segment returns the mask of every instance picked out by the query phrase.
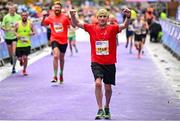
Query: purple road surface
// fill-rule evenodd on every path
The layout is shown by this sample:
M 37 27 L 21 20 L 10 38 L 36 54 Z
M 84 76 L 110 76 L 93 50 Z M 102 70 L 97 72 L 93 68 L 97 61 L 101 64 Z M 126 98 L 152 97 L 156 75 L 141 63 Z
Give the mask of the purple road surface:
M 41 59 L 29 66 L 28 71 L 29 75 L 26 77 L 22 76 L 20 72 L 7 78 L 0 83 L 0 120 L 94 120 L 97 110 L 97 106 L 94 93 L 94 82 L 90 67 L 90 48 L 89 43 L 83 42 L 85 43 L 78 43 L 79 53 L 71 57 L 70 58 L 69 47 L 67 51 L 64 74 L 64 84 L 60 85 L 55 85 L 50 82 L 53 76 L 52 60 L 52 56 L 49 55 Z M 162 75 L 151 58 L 146 50 L 142 59 L 138 60 L 135 53 L 131 54 L 125 49 L 124 44 L 120 44 L 118 48 L 118 62 L 116 65 L 117 69 L 116 82 L 116 86 L 113 86 L 113 94 L 111 102 L 111 106 L 112 120 L 138 120 L 143 121 L 147 120 L 151 121 L 156 120 L 180 120 L 180 101 L 175 96 Z

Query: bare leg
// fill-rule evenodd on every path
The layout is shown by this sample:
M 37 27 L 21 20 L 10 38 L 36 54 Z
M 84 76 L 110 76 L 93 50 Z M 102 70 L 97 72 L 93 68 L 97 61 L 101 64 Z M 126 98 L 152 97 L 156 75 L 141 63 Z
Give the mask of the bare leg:
M 132 53 L 133 41 L 133 36 L 131 36 L 129 37 L 130 41 L 130 55 Z
M 54 55 L 53 61 L 54 75 L 54 77 L 57 77 L 58 67 L 58 62 L 60 53 L 58 48 L 56 46 L 53 50 L 53 57 Z
M 14 40 L 12 43 L 12 56 L 13 68 L 15 69 L 17 59 L 15 54 L 16 50 L 16 42 Z
M 105 89 L 106 103 L 105 108 L 109 108 L 109 106 L 112 94 L 112 89 L 110 84 L 105 84 Z
M 129 43 L 129 38 L 128 36 L 125 47 L 127 48 Z
M 144 54 L 144 50 L 145 40 L 147 38 L 142 38 L 142 54 Z
M 75 43 L 73 45 L 75 49 L 76 54 L 78 51 L 78 50 Z
M 101 78 L 97 78 L 95 82 L 95 93 L 98 106 L 99 109 L 102 109 L 102 100 L 103 96 L 102 91 L 102 79 Z
M 60 52 L 60 72 L 61 70 L 60 75 L 64 75 L 63 74 L 64 67 L 65 59 L 64 60 L 65 53 Z
M 7 45 L 8 51 L 10 58 L 11 64 L 13 64 L 12 53 L 12 45 Z
M 23 75 L 25 76 L 29 75 L 26 73 L 26 70 L 28 62 L 28 57 L 25 55 L 21 57 L 21 58 L 23 62 Z
M 137 45 L 139 45 L 138 54 L 138 59 L 140 59 L 141 52 L 142 48 L 142 42 L 138 42 L 140 43 Z
M 24 64 L 23 62 L 24 65 L 23 70 L 26 70 L 28 62 L 28 57 L 27 56 L 23 56 L 23 60 Z
M 72 41 L 70 41 L 69 44 L 70 48 L 71 56 L 73 55 L 72 45 Z

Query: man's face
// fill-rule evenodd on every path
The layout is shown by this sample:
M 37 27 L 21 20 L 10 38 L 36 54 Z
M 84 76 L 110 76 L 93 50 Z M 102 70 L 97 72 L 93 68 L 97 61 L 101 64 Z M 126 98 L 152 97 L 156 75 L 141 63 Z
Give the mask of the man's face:
M 98 20 L 98 24 L 101 26 L 103 26 L 107 24 L 108 20 L 109 17 L 105 14 L 100 14 L 100 16 L 99 14 L 97 18 Z
M 61 6 L 57 4 L 55 4 L 54 7 L 54 11 L 55 15 L 59 15 L 61 12 Z
M 21 12 L 22 21 L 25 22 L 26 22 L 28 17 L 28 13 L 24 12 L 22 14 Z
M 13 6 L 9 6 L 9 12 L 10 14 L 14 14 L 16 10 L 16 7 L 12 5 Z

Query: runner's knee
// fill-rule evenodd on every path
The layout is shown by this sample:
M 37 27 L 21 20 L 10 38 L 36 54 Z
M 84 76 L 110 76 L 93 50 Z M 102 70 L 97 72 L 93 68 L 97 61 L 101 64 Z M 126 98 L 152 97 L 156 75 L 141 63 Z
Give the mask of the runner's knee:
M 105 87 L 105 91 L 107 92 L 111 92 L 112 90 L 110 85 L 106 86 Z
M 64 58 L 60 58 L 60 62 L 64 62 Z
M 99 88 L 102 87 L 102 83 L 100 79 L 96 79 L 95 86 Z
M 60 56 L 60 61 L 63 62 L 64 62 L 64 54 L 61 53 Z
M 59 58 L 58 54 L 54 54 L 54 59 L 56 60 L 60 59 Z

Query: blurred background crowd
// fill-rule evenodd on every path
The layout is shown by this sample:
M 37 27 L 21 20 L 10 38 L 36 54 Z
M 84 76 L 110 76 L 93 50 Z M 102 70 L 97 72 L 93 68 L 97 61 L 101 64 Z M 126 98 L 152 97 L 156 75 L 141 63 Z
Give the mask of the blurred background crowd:
M 146 14 L 147 17 L 155 16 L 156 18 L 162 17 L 163 19 L 167 17 L 173 20 L 180 21 L 180 4 L 178 0 L 60 0 L 63 5 L 64 11 L 65 11 L 73 6 L 78 9 L 79 17 L 83 19 L 87 22 L 89 22 L 93 21 L 93 16 L 96 11 L 98 8 L 103 6 L 107 8 L 117 19 L 120 24 L 123 21 L 122 16 L 120 12 L 124 7 L 128 7 L 132 9 L 133 17 L 136 17 L 135 13 L 139 13 Z M 58 0 L 50 1 L 52 0 L 0 0 L 0 21 L 2 21 L 3 16 L 8 13 L 8 9 L 7 7 L 10 2 L 13 2 L 17 4 L 17 12 L 19 13 L 23 10 L 24 10 L 28 11 L 31 17 L 35 17 L 36 18 L 41 17 L 41 13 L 44 9 L 46 10 L 50 10 L 53 3 L 54 2 Z

